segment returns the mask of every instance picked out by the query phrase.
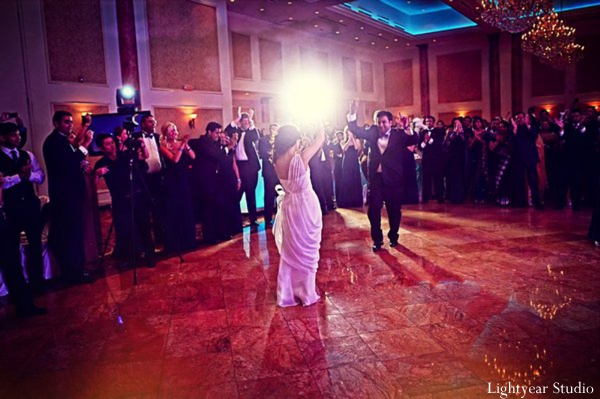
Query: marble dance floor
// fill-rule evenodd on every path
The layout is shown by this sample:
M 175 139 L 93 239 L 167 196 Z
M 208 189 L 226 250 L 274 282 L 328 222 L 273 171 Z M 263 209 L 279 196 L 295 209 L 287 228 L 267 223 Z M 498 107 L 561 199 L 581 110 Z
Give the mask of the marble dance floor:
M 139 285 L 132 287 L 132 271 L 119 271 L 110 265 L 95 284 L 53 290 L 36 298 L 38 305 L 49 307 L 49 315 L 20 321 L 4 308 L 0 323 L 0 398 L 299 398 L 500 398 L 500 393 L 489 393 L 514 385 L 548 386 L 545 395 L 528 394 L 524 397 L 600 397 L 600 250 L 585 239 L 591 213 L 563 211 L 430 204 L 405 208 L 399 247 L 371 253 L 367 218 L 362 210 L 339 210 L 326 216 L 317 282 L 323 298 L 316 306 L 281 309 L 274 305 L 278 258 L 271 231 L 245 232 L 232 241 L 184 255 L 184 264 L 175 258 L 161 261 L 155 269 L 139 269 Z M 553 395 L 554 383 L 568 387 L 582 386 L 595 392 L 585 395 Z

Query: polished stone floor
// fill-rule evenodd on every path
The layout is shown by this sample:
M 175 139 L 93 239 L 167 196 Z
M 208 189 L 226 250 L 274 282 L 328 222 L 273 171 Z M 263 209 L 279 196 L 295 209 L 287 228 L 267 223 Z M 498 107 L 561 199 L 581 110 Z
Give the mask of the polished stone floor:
M 155 269 L 138 269 L 138 286 L 132 286 L 132 270 L 119 271 L 109 263 L 96 284 L 56 289 L 37 298 L 38 305 L 49 307 L 49 315 L 19 321 L 5 306 L 0 322 L 0 398 L 300 398 L 500 398 L 499 390 L 510 385 L 547 386 L 546 394 L 524 396 L 538 398 L 553 397 L 554 385 L 593 387 L 594 393 L 582 397 L 600 397 L 600 249 L 585 239 L 591 212 L 499 208 L 491 206 L 429 204 L 405 207 L 399 247 L 371 253 L 367 218 L 363 210 L 338 210 L 325 216 L 320 267 L 316 278 L 323 300 L 312 307 L 278 308 L 275 303 L 278 256 L 270 230 L 246 231 L 229 242 L 185 254 L 183 264 L 176 258 L 162 260 Z

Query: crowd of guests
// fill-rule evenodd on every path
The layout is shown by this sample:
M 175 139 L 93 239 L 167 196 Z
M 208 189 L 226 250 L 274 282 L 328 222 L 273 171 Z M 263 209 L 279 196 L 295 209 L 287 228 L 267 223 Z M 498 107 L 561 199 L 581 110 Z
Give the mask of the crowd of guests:
M 600 148 L 598 115 L 594 107 L 588 107 L 583 111 L 576 108 L 568 110 L 555 120 L 543 109 L 539 114 L 518 112 L 512 117 L 495 117 L 490 122 L 478 116 L 455 117 L 448 126 L 431 116 L 411 121 L 409 128 L 420 137 L 418 145 L 408 147 L 402 157 L 404 177 L 402 204 L 434 201 L 458 204 L 468 202 L 481 203 L 494 203 L 503 206 L 525 207 L 531 205 L 540 210 L 547 204 L 562 210 L 570 203 L 573 210 L 594 206 L 600 167 Z M 365 170 L 368 142 L 356 138 L 348 131 L 330 129 L 319 160 L 314 162 L 315 188 L 321 199 L 323 214 L 333 207 L 332 195 L 338 207 L 358 207 L 368 198 L 360 196 L 360 185 L 369 178 Z M 335 188 L 329 188 L 332 173 Z
M 72 283 L 94 282 L 94 278 L 85 271 L 84 234 L 86 180 L 104 179 L 111 195 L 115 240 L 113 256 L 154 268 L 156 248 L 163 246 L 165 253 L 176 254 L 198 246 L 196 225 L 201 225 L 202 242 L 212 244 L 227 240 L 242 232 L 243 222 L 240 201 L 245 195 L 249 226 L 253 229 L 257 227 L 256 189 L 260 172 L 264 181 L 264 228 L 271 226 L 275 212 L 276 186 L 280 183 L 273 167 L 273 151 L 278 124 L 259 131 L 253 123 L 253 111 L 243 114 L 240 109 L 236 118 L 224 127 L 217 122 L 210 122 L 198 139 L 179 133 L 176 124 L 166 121 L 158 128 L 157 120 L 149 112 L 142 115 L 139 131 L 128 131 L 119 125 L 112 134 L 93 135 L 89 128 L 92 120 L 87 116 L 80 131 L 73 132 L 73 115 L 64 111 L 55 112 L 52 121 L 54 128 L 43 144 L 50 200 L 48 244 L 58 263 L 65 279 Z M 435 201 L 459 204 L 467 201 L 543 209 L 545 203 L 561 210 L 570 202 L 573 210 L 596 205 L 600 162 L 598 114 L 593 106 L 583 110 L 570 109 L 553 119 L 547 111 L 519 113 L 505 119 L 496 116 L 489 122 L 477 116 L 454 118 L 448 126 L 431 116 L 412 120 L 383 115 L 419 138 L 393 152 L 401 164 L 402 178 L 396 200 L 400 204 Z M 46 176 L 33 153 L 22 149 L 28 133 L 19 118 L 3 113 L 0 125 L 0 195 L 0 220 L 2 273 L 21 317 L 46 312 L 33 304 L 32 292 L 43 287 L 41 233 L 44 222 L 35 186 L 43 183 Z M 369 175 L 378 176 L 379 170 L 367 171 L 367 155 L 371 146 L 380 145 L 379 136 L 370 142 L 352 133 L 351 129 L 326 126 L 326 140 L 310 161 L 311 179 L 323 215 L 334 209 L 362 207 L 369 198 L 366 189 Z M 20 240 L 22 231 L 27 235 L 30 262 L 29 285 L 25 280 L 21 269 Z M 87 149 L 93 139 L 104 155 L 91 167 Z M 595 231 L 593 239 L 600 242 L 600 214 Z M 355 132 L 363 131 L 352 125 Z

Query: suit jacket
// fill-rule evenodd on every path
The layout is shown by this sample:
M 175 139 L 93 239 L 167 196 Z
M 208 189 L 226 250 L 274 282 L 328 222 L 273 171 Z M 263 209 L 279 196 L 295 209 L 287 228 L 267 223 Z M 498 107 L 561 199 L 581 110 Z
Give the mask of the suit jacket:
M 371 182 L 377 172 L 378 167 L 381 164 L 383 184 L 387 186 L 396 187 L 401 191 L 403 186 L 403 169 L 402 158 L 405 157 L 406 147 L 417 144 L 419 139 L 419 135 L 407 135 L 403 130 L 395 128 L 391 129 L 387 147 L 383 155 L 380 150 L 377 143 L 380 137 L 379 128 L 374 125 L 367 130 L 358 127 L 356 121 L 348 123 L 349 130 L 357 137 L 364 139 L 369 143 L 368 168 L 369 179 Z
M 215 195 L 217 191 L 217 187 L 219 175 L 219 163 L 227 156 L 225 151 L 222 148 L 219 141 L 213 141 L 207 133 L 196 140 L 190 140 L 190 146 L 197 155 L 193 164 L 193 174 L 201 181 L 196 181 L 195 184 L 199 184 L 204 195 Z
M 55 130 L 45 139 L 43 146 L 43 155 L 45 160 L 48 178 L 49 194 L 51 201 L 55 203 L 59 202 L 62 205 L 73 203 L 78 205 L 85 199 L 86 186 L 83 169 L 81 163 L 87 157 L 79 148 L 73 148 L 66 136 Z
M 244 142 L 243 145 L 248 158 L 248 163 L 252 171 L 257 172 L 260 170 L 260 164 L 255 146 L 255 144 L 259 139 L 259 134 L 257 128 L 245 130 Z M 225 131 L 230 138 L 237 131 L 240 141 L 244 130 L 239 127 L 235 127 L 230 124 L 226 126 Z

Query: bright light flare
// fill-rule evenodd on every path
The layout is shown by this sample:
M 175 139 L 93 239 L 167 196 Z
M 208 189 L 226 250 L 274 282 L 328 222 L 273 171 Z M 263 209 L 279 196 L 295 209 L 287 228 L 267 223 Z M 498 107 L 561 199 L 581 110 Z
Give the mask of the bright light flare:
M 136 90 L 131 86 L 129 85 L 125 85 L 120 89 L 120 93 L 122 97 L 124 100 L 128 100 L 132 99 L 135 95 L 136 94 Z
M 287 82 L 284 86 L 282 97 L 284 109 L 284 113 L 288 115 L 292 121 L 302 123 L 309 123 L 319 121 L 328 121 L 334 114 L 339 105 L 339 101 L 337 96 L 338 90 L 330 81 L 323 76 L 316 74 L 308 74 L 306 75 L 298 75 Z

